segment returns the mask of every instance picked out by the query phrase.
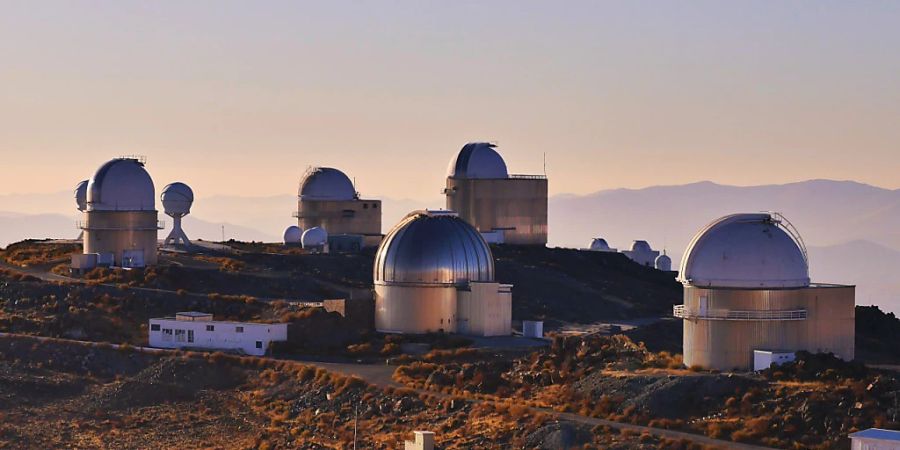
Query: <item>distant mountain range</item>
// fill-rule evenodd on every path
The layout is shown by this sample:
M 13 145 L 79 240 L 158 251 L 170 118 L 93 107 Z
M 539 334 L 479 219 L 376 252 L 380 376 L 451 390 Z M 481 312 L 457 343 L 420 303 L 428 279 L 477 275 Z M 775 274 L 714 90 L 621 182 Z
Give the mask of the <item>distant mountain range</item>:
M 613 247 L 626 250 L 635 239 L 648 240 L 654 248 L 665 249 L 677 267 L 682 252 L 695 232 L 713 219 L 733 212 L 777 211 L 783 213 L 799 230 L 809 248 L 812 276 L 815 281 L 857 284 L 859 304 L 876 303 L 900 313 L 900 283 L 891 272 L 900 265 L 900 190 L 890 190 L 850 181 L 811 180 L 796 183 L 742 187 L 703 182 L 674 186 L 660 186 L 641 189 L 612 189 L 585 195 L 558 195 L 550 198 L 549 215 L 550 246 L 587 247 L 592 237 L 605 237 Z M 216 196 L 198 199 L 185 222 L 185 229 L 192 238 L 221 240 L 223 224 L 226 239 L 278 241 L 284 228 L 296 222 L 290 215 L 296 208 L 296 197 L 291 194 L 265 197 Z M 50 194 L 0 195 L 0 215 L 0 246 L 30 237 L 75 237 L 73 195 L 68 191 Z M 443 207 L 443 198 L 437 196 L 427 201 L 383 199 L 383 228 L 387 230 L 408 212 L 415 209 Z

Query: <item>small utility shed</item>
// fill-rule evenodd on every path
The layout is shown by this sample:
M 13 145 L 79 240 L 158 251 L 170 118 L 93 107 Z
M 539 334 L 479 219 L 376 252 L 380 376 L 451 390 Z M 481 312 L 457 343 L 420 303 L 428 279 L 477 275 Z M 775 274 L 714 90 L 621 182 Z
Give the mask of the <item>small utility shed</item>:
M 851 450 L 900 450 L 900 431 L 872 428 L 858 432 L 849 435 L 852 443 Z

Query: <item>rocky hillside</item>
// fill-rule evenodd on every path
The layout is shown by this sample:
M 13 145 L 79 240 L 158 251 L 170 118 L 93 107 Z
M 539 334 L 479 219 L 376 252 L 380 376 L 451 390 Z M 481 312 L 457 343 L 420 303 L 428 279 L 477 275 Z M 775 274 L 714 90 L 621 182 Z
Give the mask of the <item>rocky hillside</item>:
M 613 433 L 558 422 L 549 415 L 501 402 L 471 402 L 458 397 L 419 393 L 409 389 L 377 388 L 357 378 L 342 376 L 295 362 L 217 354 L 172 353 L 154 354 L 60 341 L 38 341 L 28 338 L 0 337 L 0 448 L 101 448 L 105 449 L 162 448 L 272 449 L 277 448 L 336 449 L 351 448 L 356 424 L 359 448 L 396 449 L 417 430 L 434 430 L 441 449 L 560 448 L 575 443 L 614 449 L 686 448 L 677 443 L 667 443 L 653 437 Z

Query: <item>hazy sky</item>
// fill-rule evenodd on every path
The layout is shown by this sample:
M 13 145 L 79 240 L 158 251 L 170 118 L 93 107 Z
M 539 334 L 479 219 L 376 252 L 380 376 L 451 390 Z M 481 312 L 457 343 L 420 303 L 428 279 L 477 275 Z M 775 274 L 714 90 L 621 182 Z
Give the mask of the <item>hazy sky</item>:
M 519 2 L 334 2 L 116 1 L 102 2 L 0 2 L 0 193 L 57 191 L 72 188 L 110 157 L 122 154 L 146 154 L 158 188 L 175 179 L 191 183 L 199 197 L 221 194 L 265 195 L 292 192 L 307 165 L 333 165 L 356 177 L 362 194 L 414 198 L 437 197 L 451 155 L 469 140 L 496 140 L 513 173 L 540 173 L 546 151 L 551 193 L 586 193 L 606 188 L 682 183 L 705 179 L 732 184 L 756 184 L 816 178 L 850 179 L 900 189 L 900 2 L 699 2 Z

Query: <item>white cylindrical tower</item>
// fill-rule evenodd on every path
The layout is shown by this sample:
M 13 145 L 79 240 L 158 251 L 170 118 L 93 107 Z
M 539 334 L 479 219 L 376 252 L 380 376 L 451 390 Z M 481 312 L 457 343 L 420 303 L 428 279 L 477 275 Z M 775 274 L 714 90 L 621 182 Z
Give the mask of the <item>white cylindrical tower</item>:
M 726 216 L 711 223 L 699 231 L 691 241 L 682 259 L 679 279 L 684 285 L 684 304 L 675 306 L 674 315 L 684 319 L 683 347 L 685 364 L 723 370 L 753 368 L 754 351 L 770 351 L 791 352 L 802 350 L 813 352 L 831 352 L 847 360 L 854 358 L 855 303 L 853 286 L 811 284 L 805 248 L 797 232 L 782 216 L 768 213 L 751 213 Z
M 162 203 L 166 214 L 173 218 L 173 227 L 169 234 L 165 240 L 165 245 L 173 245 L 190 246 L 191 244 L 182 227 L 182 218 L 190 213 L 190 209 L 194 198 L 193 190 L 187 185 L 181 182 L 175 182 L 166 186 L 163 190 L 160 197 Z
M 152 179 L 145 169 L 143 160 L 132 157 L 124 157 L 111 160 L 101 166 L 87 184 L 85 220 L 81 226 L 84 234 L 84 254 L 96 253 L 99 263 L 125 267 L 140 267 L 157 263 L 157 234 L 159 229 L 158 214 L 155 208 L 155 192 Z

